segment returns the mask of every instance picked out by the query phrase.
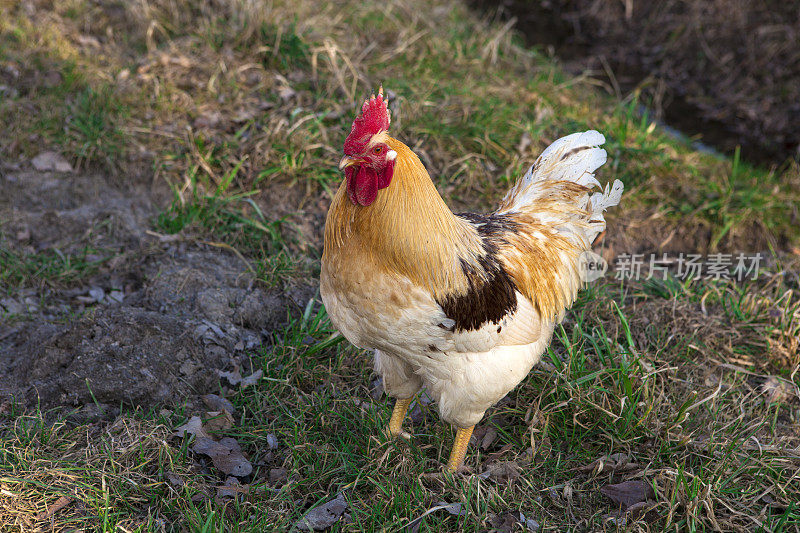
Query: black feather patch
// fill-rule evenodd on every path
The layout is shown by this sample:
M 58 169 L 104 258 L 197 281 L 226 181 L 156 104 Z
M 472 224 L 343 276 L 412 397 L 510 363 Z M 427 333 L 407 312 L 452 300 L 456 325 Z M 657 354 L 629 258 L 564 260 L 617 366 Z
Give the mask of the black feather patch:
M 488 322 L 498 322 L 508 314 L 516 310 L 516 285 L 505 270 L 498 257 L 498 245 L 503 243 L 503 234 L 516 229 L 516 223 L 505 215 L 482 215 L 470 213 L 463 213 L 458 216 L 474 224 L 483 241 L 484 254 L 478 259 L 479 268 L 475 268 L 462 259 L 461 267 L 469 282 L 469 289 L 465 294 L 447 296 L 438 302 L 444 311 L 447 317 L 455 321 L 455 331 L 477 330 Z

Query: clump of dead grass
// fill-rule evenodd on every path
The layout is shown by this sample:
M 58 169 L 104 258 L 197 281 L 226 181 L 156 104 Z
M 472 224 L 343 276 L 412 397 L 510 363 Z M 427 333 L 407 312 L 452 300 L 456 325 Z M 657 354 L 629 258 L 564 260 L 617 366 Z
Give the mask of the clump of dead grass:
M 164 426 L 140 418 L 122 417 L 104 428 L 93 425 L 75 427 L 60 419 L 54 423 L 41 415 L 24 415 L 14 419 L 3 431 L 2 466 L 0 470 L 0 524 L 13 531 L 72 531 L 76 528 L 97 526 L 99 518 L 105 527 L 113 527 L 121 531 L 131 531 L 144 526 L 147 531 L 160 507 L 154 495 L 176 493 L 165 478 L 165 472 L 187 476 L 190 471 L 190 463 L 168 441 L 171 432 Z

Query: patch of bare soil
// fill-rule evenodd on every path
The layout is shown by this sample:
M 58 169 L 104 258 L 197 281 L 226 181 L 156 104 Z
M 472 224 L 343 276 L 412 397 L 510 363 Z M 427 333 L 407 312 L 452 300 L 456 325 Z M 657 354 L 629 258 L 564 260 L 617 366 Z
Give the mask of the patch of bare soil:
M 800 49 L 797 44 L 800 33 L 800 7 L 796 2 L 727 0 L 702 1 L 662 0 L 654 2 L 595 0 L 571 0 L 564 2 L 530 2 L 523 0 L 505 0 L 498 2 L 471 0 L 471 4 L 481 9 L 500 9 L 503 16 L 516 18 L 516 25 L 531 45 L 551 46 L 569 69 L 578 72 L 593 71 L 616 90 L 630 91 L 637 87 L 652 100 L 653 107 L 671 125 L 690 135 L 701 135 L 705 142 L 730 153 L 740 144 L 743 158 L 760 163 L 783 163 L 787 157 L 800 157 L 800 83 Z
M 86 251 L 88 260 L 110 257 L 90 278 L 55 288 L 47 284 L 23 287 L 0 300 L 0 401 L 12 397 L 26 406 L 40 405 L 45 409 L 58 406 L 77 407 L 87 416 L 113 416 L 120 405 L 147 406 L 195 401 L 201 394 L 221 391 L 219 373 L 240 367 L 243 374 L 248 372 L 246 355 L 260 346 L 287 318 L 287 299 L 281 291 L 269 291 L 258 286 L 242 260 L 232 253 L 198 243 L 148 233 L 151 217 L 156 213 L 157 194 L 134 183 L 123 189 L 111 186 L 103 176 L 41 171 L 6 167 L 0 170 L 0 231 L 5 247 L 30 252 L 57 250 L 66 257 Z

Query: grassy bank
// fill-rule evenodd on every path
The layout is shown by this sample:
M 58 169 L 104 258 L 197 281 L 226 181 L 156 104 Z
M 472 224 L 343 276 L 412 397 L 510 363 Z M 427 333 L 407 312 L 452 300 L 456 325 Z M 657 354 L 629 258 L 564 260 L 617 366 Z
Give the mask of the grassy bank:
M 412 420 L 410 443 L 388 441 L 381 432 L 391 409 L 372 377 L 369 356 L 337 338 L 317 299 L 250 357 L 263 376 L 255 385 L 229 387 L 233 416 L 200 413 L 210 435 L 235 438 L 255 470 L 237 484 L 193 448 L 196 437 L 174 438 L 173 431 L 193 415 L 181 406 L 124 407 L 114 424 L 65 422 L 55 415 L 1 405 L 0 520 L 8 530 L 195 531 L 288 531 L 307 511 L 342 495 L 348 506 L 333 530 L 499 531 L 586 529 L 660 529 L 791 530 L 799 527 L 798 340 L 797 212 L 800 171 L 795 164 L 767 170 L 693 151 L 636 113 L 636 94 L 618 102 L 599 93 L 588 78 L 567 78 L 550 59 L 525 48 L 508 26 L 479 19 L 459 3 L 404 0 L 384 4 L 292 2 L 271 4 L 231 0 L 202 4 L 146 0 L 105 6 L 78 0 L 42 8 L 6 4 L 0 24 L 2 82 L 0 150 L 5 160 L 25 162 L 45 146 L 60 152 L 74 167 L 109 176 L 109 181 L 169 185 L 152 231 L 215 244 L 246 259 L 262 285 L 288 289 L 317 275 L 324 213 L 341 177 L 335 166 L 357 105 L 380 83 L 391 93 L 392 132 L 418 152 L 451 207 L 488 210 L 543 148 L 561 135 L 592 127 L 606 134 L 609 159 L 600 180 L 620 178 L 628 188 L 621 205 L 611 213 L 603 253 L 765 253 L 762 275 L 754 281 L 604 279 L 585 292 L 559 331 L 542 364 L 483 420 L 466 463 L 476 475 L 450 477 L 438 472 L 453 435 L 423 400 Z M 44 282 L 67 288 L 92 268 L 33 268 L 44 260 L 3 234 L 4 292 Z M 653 488 L 644 505 L 625 513 L 600 490 L 631 479 Z M 441 502 L 461 505 L 430 512 Z

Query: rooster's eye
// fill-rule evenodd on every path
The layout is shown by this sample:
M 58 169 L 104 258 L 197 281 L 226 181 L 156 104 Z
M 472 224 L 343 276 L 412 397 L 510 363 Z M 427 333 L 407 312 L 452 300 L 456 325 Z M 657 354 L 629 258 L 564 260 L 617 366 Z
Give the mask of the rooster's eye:
M 382 146 L 377 146 L 373 149 L 373 153 L 376 155 L 379 155 L 382 151 L 383 150 Z

